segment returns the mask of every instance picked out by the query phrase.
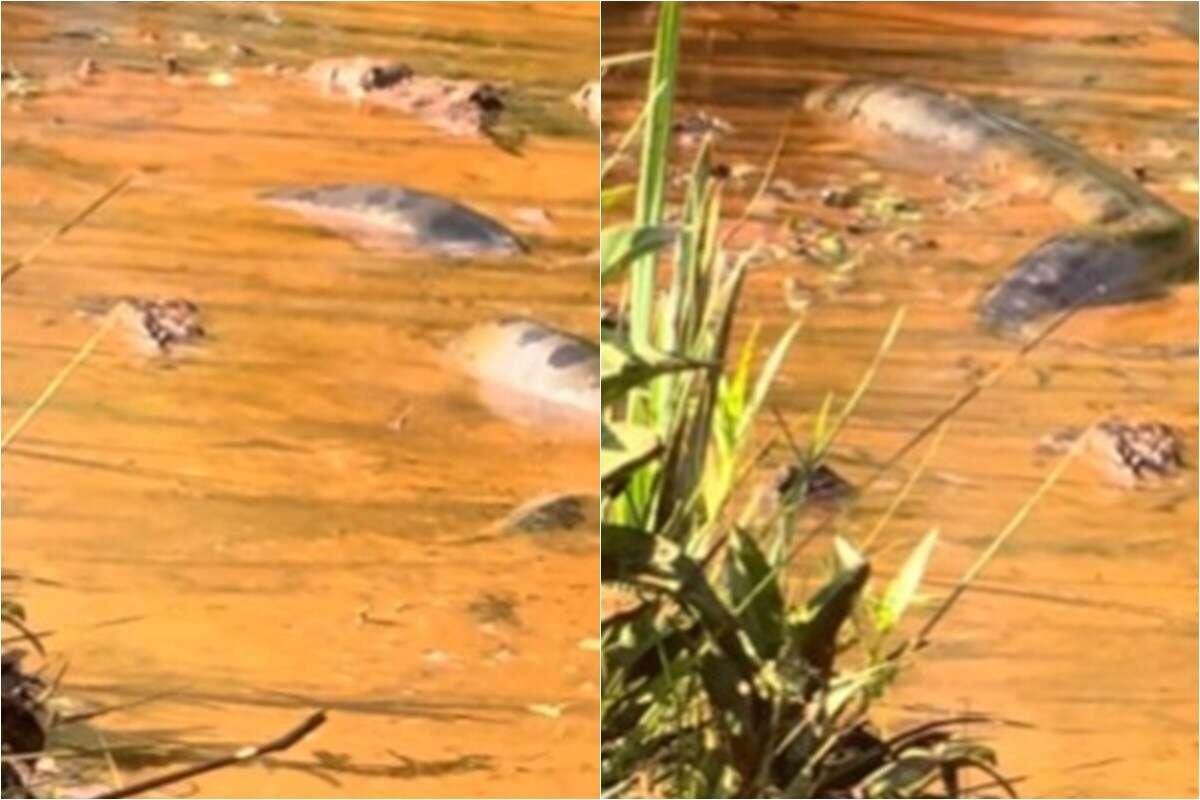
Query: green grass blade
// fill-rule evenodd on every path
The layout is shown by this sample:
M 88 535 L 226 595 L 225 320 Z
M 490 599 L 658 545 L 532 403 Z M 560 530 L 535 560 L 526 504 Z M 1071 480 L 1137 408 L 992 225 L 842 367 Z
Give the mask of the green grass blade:
M 673 2 L 659 4 L 658 29 L 648 94 L 651 98 L 644 131 L 635 219 L 636 224 L 643 227 L 659 227 L 663 219 L 667 179 L 667 164 L 675 80 L 678 57 L 681 4 Z M 631 306 L 630 333 L 635 346 L 649 345 L 653 300 L 656 289 L 656 259 L 650 255 L 634 261 L 631 271 Z
M 995 538 L 968 569 L 946 598 L 922 628 L 915 641 L 918 648 L 927 644 L 932 631 L 963 594 L 974 582 L 1002 547 L 1023 524 L 1044 496 L 1055 484 L 1066 469 L 1081 452 L 1094 427 L 1094 422 L 1076 441 L 1071 448 L 1059 461 L 1035 491 L 1018 510 Z
M 902 488 L 895 496 L 887 509 L 861 544 L 861 549 L 865 552 L 869 550 L 876 539 L 893 517 L 899 507 L 906 499 L 917 482 L 928 466 L 939 446 L 949 425 L 945 424 L 939 426 L 934 440 L 926 450 L 919 464 L 913 471 Z
M 49 402 L 69 377 L 90 355 L 103 338 L 119 319 L 115 310 L 109 312 L 99 328 L 80 348 L 71 359 L 53 378 L 38 397 L 4 435 L 0 443 L 0 451 L 6 449 L 32 420 Z
M 894 316 L 870 364 L 850 398 L 839 412 L 831 430 L 826 433 L 825 438 L 816 445 L 816 462 L 820 461 L 830 445 L 837 437 L 874 379 L 884 359 L 894 343 L 906 314 L 906 307 L 900 307 Z

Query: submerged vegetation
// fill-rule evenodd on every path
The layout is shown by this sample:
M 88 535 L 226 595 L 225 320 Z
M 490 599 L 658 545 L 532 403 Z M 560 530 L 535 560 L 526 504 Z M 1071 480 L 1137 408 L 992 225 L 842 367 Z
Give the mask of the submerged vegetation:
M 868 555 L 912 480 L 866 539 L 858 542 L 834 529 L 832 514 L 813 531 L 798 524 L 827 453 L 902 326 L 901 308 L 857 390 L 835 413 L 831 397 L 815 415 L 810 440 L 794 447 L 796 480 L 756 489 L 743 484 L 763 453 L 755 433 L 773 381 L 799 331 L 793 324 L 760 360 L 756 327 L 736 353 L 731 342 L 741 291 L 756 253 L 725 250 L 720 180 L 709 166 L 710 141 L 701 142 L 674 217 L 668 216 L 667 175 L 681 5 L 661 4 L 646 106 L 604 166 L 605 177 L 640 135 L 642 148 L 636 185 L 606 185 L 605 208 L 633 195 L 633 220 L 607 224 L 602 235 L 602 276 L 606 297 L 622 296 L 621 311 L 603 333 L 602 538 L 603 622 L 602 783 L 605 796 L 740 797 L 948 797 L 1014 792 L 989 748 L 961 734 L 963 724 L 988 722 L 979 715 L 933 720 L 909 729 L 884 734 L 871 712 L 941 620 L 1058 475 L 1062 463 L 912 636 L 899 625 L 913 606 L 939 534 L 929 530 L 887 582 L 875 581 Z M 819 559 L 805 550 L 818 533 L 830 533 L 831 553 Z M 948 414 L 941 415 L 898 454 L 932 433 L 935 448 Z M 798 590 L 800 568 L 820 575 L 817 589 Z

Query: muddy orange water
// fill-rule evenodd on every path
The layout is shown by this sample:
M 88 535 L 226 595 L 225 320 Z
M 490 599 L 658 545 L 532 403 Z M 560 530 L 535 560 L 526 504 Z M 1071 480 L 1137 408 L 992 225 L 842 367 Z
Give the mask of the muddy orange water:
M 169 364 L 146 361 L 111 334 L 3 455 L 4 565 L 53 584 L 26 585 L 20 598 L 53 651 L 71 661 L 63 692 L 89 706 L 158 698 L 97 721 L 125 780 L 274 738 L 316 707 L 330 709 L 329 723 L 298 747 L 262 763 L 220 771 L 166 791 L 204 796 L 588 796 L 598 786 L 597 541 L 594 533 L 548 539 L 513 536 L 471 543 L 481 529 L 535 494 L 596 487 L 595 439 L 517 426 L 498 418 L 441 358 L 445 342 L 474 323 L 519 313 L 586 335 L 596 324 L 597 149 L 595 132 L 566 100 L 575 87 L 596 74 L 599 12 L 595 5 L 287 4 L 8 5 L 3 8 L 3 58 L 38 90 L 6 96 L 3 111 L 3 245 L 6 262 L 29 249 L 129 170 L 141 170 L 133 185 L 7 280 L 3 289 L 3 406 L 5 431 L 96 327 L 74 312 L 83 297 L 99 295 L 179 296 L 199 303 L 210 338 L 197 353 Z M 534 245 L 528 258 L 452 263 L 412 256 L 380 257 L 254 200 L 255 193 L 280 184 L 396 182 L 454 197 L 514 227 Z M 455 140 L 402 115 L 360 112 L 291 78 L 289 70 L 315 58 L 363 53 L 406 59 L 414 68 L 511 84 L 520 154 L 506 153 L 485 140 Z M 169 54 L 180 73 L 165 74 Z
M 841 227 L 848 217 L 814 200 L 819 188 L 879 182 L 920 209 L 911 219 L 889 219 L 878 235 L 842 234 L 858 261 L 841 271 L 822 269 L 791 255 L 752 272 L 744 301 L 744 321 L 763 320 L 774 333 L 802 312 L 806 319 L 772 401 L 800 433 L 829 390 L 846 399 L 868 364 L 898 306 L 908 308 L 902 332 L 871 390 L 835 446 L 833 465 L 853 481 L 862 480 L 983 371 L 1007 359 L 1015 345 L 976 332 L 972 304 L 1021 254 L 1069 223 L 1050 207 L 1006 194 L 1002 186 L 958 187 L 945 181 L 951 166 L 816 126 L 795 109 L 795 90 L 803 81 L 857 77 L 907 79 L 983 97 L 1126 170 L 1138 169 L 1151 191 L 1196 215 L 1196 4 L 754 4 L 687 4 L 684 17 L 679 114 L 708 110 L 736 129 L 718 140 L 717 156 L 732 167 L 731 194 L 747 196 L 759 176 L 737 180 L 749 167 L 763 167 L 792 115 L 778 172 L 799 195 L 765 208 L 755 224 L 768 235 L 789 219 L 816 216 Z M 1197 791 L 1197 505 L 1194 467 L 1170 485 L 1144 491 L 1121 490 L 1083 466 L 1070 469 L 943 623 L 881 712 L 892 728 L 940 715 L 982 711 L 1013 723 L 980 731 L 1026 796 L 1194 796 Z M 1044 433 L 1111 413 L 1160 419 L 1181 428 L 1189 464 L 1196 464 L 1196 290 L 1193 283 L 1153 302 L 1084 312 L 954 418 L 928 469 L 884 535 L 885 564 L 904 554 L 929 527 L 942 531 L 926 590 L 936 598 L 957 578 L 1037 487 L 1052 465 L 1034 452 Z M 648 48 L 654 16 L 646 6 L 604 6 L 605 56 Z M 630 122 L 644 91 L 644 70 L 626 67 L 611 71 L 604 83 L 605 139 Z M 844 522 L 849 535 L 865 536 L 918 461 L 924 446 L 869 491 Z M 902 234 L 936 249 L 890 247 L 889 236 Z

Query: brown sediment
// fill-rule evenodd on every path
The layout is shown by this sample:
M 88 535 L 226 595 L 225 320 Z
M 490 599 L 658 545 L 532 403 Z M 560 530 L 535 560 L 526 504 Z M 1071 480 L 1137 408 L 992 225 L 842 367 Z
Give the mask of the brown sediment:
M 1162 421 L 1180 433 L 1185 464 L 1174 482 L 1134 492 L 1098 477 L 1086 458 L 1073 465 L 946 620 L 881 711 L 881 721 L 895 729 L 939 715 L 982 712 L 1023 723 L 986 731 L 1006 774 L 1023 775 L 1021 795 L 1064 797 L 1192 795 L 1196 794 L 1196 424 L 1197 287 L 1187 283 L 1146 302 L 1085 309 L 954 419 L 918 483 L 877 539 L 883 580 L 932 526 L 941 531 L 925 590 L 936 597 L 952 586 L 1041 481 L 1050 466 L 1035 454 L 1037 439 L 1054 428 L 1085 425 L 1099 414 Z M 690 3 L 684 15 L 680 99 L 724 117 L 738 132 L 717 145 L 723 162 L 766 166 L 788 121 L 797 86 L 861 79 L 923 83 L 987 101 L 1091 153 L 1121 174 L 1148 168 L 1148 191 L 1186 216 L 1196 214 L 1196 45 L 1159 26 L 1159 6 L 1043 3 L 1035 16 L 1017 3 L 794 3 L 785 26 L 771 9 L 743 4 Z M 832 448 L 833 463 L 851 483 L 859 483 L 980 373 L 1010 357 L 1012 345 L 976 330 L 973 307 L 995 276 L 1029 249 L 1077 222 L 1041 199 L 1011 190 L 1003 175 L 981 175 L 977 186 L 947 180 L 962 168 L 955 160 L 922 155 L 890 164 L 884 136 L 849 137 L 846 126 L 795 113 L 776 173 L 804 191 L 771 213 L 755 214 L 739 235 L 741 245 L 786 233 L 789 219 L 813 217 L 836 229 L 863 256 L 844 274 L 785 254 L 751 272 L 744 291 L 742 333 L 761 320 L 760 342 L 771 342 L 795 319 L 782 290 L 789 278 L 814 288 L 803 326 L 771 398 L 793 431 L 806 431 L 829 391 L 846 398 L 858 384 L 899 304 L 907 307 L 906 323 L 864 400 Z M 850 234 L 854 209 L 829 208 L 820 201 L 820 188 L 882 184 L 921 209 L 913 220 L 889 220 L 878 233 Z M 620 132 L 636 117 L 645 88 L 645 72 L 629 67 L 611 70 L 604 80 L 604 130 Z M 866 537 L 915 468 L 916 454 L 858 498 L 841 532 Z M 604 5 L 605 52 L 637 52 L 649 45 L 649 6 Z M 885 241 L 896 230 L 937 240 L 938 248 L 901 254 Z M 812 586 L 822 542 L 812 542 L 795 566 L 796 581 Z M 1132 32 L 1139 40 L 1117 48 L 1081 41 Z
M 186 297 L 203 311 L 203 356 L 178 368 L 146 370 L 131 362 L 125 342 L 110 334 L 4 455 L 4 563 L 54 583 L 31 585 L 22 600 L 72 664 L 63 691 L 87 707 L 168 694 L 97 720 L 125 779 L 132 780 L 268 739 L 316 706 L 329 709 L 328 723 L 286 754 L 197 778 L 189 790 L 201 797 L 594 796 L 597 771 L 597 558 L 593 548 L 551 547 L 522 535 L 462 546 L 454 542 L 486 530 L 515 506 L 540 494 L 593 491 L 597 466 L 594 443 L 499 418 L 476 398 L 474 383 L 445 364 L 443 344 L 476 324 L 510 315 L 531 315 L 564 330 L 590 331 L 598 298 L 594 265 L 559 265 L 554 258 L 595 247 L 597 174 L 595 136 L 530 134 L 522 159 L 500 157 L 486 140 L 452 138 L 404 114 L 354 114 L 341 103 L 315 101 L 310 87 L 240 62 L 229 68 L 231 86 L 209 84 L 207 66 L 235 35 L 267 62 L 307 63 L 317 27 L 350 52 L 412 51 L 415 64 L 440 55 L 474 76 L 503 70 L 540 95 L 560 97 L 594 73 L 598 47 L 594 7 L 541 5 L 514 15 L 504 7 L 366 3 L 351 6 L 225 7 L 176 6 L 150 13 L 144 5 L 98 5 L 63 13 L 55 6 L 3 6 L 4 57 L 45 76 L 92 56 L 102 70 L 86 85 L 4 104 L 4 252 L 23 253 L 133 165 L 155 168 L 4 283 L 4 431 L 94 329 L 74 311 L 89 296 Z M 382 175 L 468 202 L 507 220 L 514 209 L 537 205 L 553 215 L 555 226 L 521 267 L 412 254 L 401 261 L 371 254 L 257 203 L 256 194 L 275 186 L 378 182 Z M 521 626 L 482 625 L 471 607 L 487 594 L 510 599 Z M 179 53 L 180 74 L 162 75 L 155 42 L 141 43 L 145 28 Z M 190 29 L 218 42 L 210 52 L 178 48 L 178 37 Z M 102 27 L 111 43 L 60 33 Z M 487 40 L 459 42 L 463 30 Z

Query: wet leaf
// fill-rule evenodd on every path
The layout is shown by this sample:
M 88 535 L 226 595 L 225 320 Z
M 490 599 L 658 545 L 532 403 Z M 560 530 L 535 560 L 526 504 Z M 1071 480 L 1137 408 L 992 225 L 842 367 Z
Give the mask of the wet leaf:
M 602 404 L 608 406 L 621 400 L 633 389 L 663 375 L 694 369 L 705 368 L 705 364 L 650 351 L 646 347 L 636 352 L 629 343 L 616 335 L 602 333 L 601 344 L 601 372 Z
M 672 242 L 675 237 L 674 229 L 663 226 L 640 226 L 627 225 L 612 227 L 604 230 L 601 235 L 601 244 L 602 280 L 610 280 L 616 277 L 636 259 L 655 252 Z
M 661 443 L 653 430 L 627 423 L 612 423 L 606 422 L 602 424 L 601 439 L 601 473 L 602 489 L 606 491 L 621 484 L 632 472 L 658 455 L 661 450 Z
M 775 571 L 753 539 L 736 531 L 730 537 L 730 557 L 725 563 L 724 577 L 730 603 L 742 626 L 742 630 L 750 639 L 760 660 L 772 659 L 777 655 L 783 642 L 784 599 Z
M 840 564 L 833 578 L 810 600 L 805 610 L 806 621 L 802 622 L 797 631 L 800 653 L 804 661 L 813 668 L 817 675 L 826 676 L 830 674 L 837 651 L 838 636 L 842 626 L 849 617 L 869 575 L 869 566 L 847 542 L 839 537 L 834 542 Z
M 601 193 L 601 211 L 611 211 L 631 201 L 636 195 L 636 186 L 630 183 L 626 183 L 603 189 Z
M 935 529 L 928 532 L 918 544 L 895 577 L 889 583 L 880 601 L 876 619 L 877 626 L 881 632 L 887 632 L 894 628 L 915 597 L 939 534 Z
M 650 571 L 655 551 L 655 538 L 644 531 L 633 527 L 610 524 L 605 524 L 602 529 L 601 548 L 601 581 L 610 582 L 615 581 L 631 583 L 643 574 Z

